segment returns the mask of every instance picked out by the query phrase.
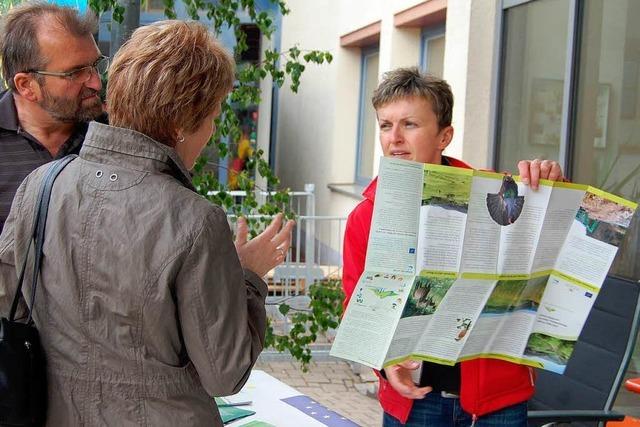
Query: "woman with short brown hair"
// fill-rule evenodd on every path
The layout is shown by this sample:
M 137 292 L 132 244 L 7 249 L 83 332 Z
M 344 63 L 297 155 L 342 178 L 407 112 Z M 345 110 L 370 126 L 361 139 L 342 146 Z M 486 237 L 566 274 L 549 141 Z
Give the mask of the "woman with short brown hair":
M 117 54 L 110 68 L 107 98 L 111 126 L 92 122 L 78 159 L 71 162 L 57 178 L 50 203 L 41 279 L 33 315 L 47 356 L 49 388 L 48 425 L 149 425 L 153 426 L 222 425 L 213 397 L 235 393 L 243 386 L 263 346 L 266 321 L 264 302 L 268 290 L 261 277 L 282 261 L 289 246 L 292 222 L 283 226 L 280 215 L 259 237 L 246 241 L 246 223 L 240 222 L 239 238 L 234 245 L 224 211 L 195 193 L 188 170 L 211 137 L 220 106 L 233 84 L 234 61 L 200 23 L 165 20 L 137 29 Z M 0 309 L 7 309 L 16 288 L 16 272 L 25 256 L 38 191 L 46 166 L 30 174 L 18 190 L 0 241 Z M 31 288 L 22 291 L 28 297 Z

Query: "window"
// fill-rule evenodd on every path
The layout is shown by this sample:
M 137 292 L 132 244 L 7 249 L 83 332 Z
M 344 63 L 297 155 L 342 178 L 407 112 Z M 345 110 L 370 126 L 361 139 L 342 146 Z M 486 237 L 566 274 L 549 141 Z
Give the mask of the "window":
M 538 0 L 532 1 L 510 0 L 503 13 L 502 65 L 497 128 L 496 169 L 513 171 L 517 160 L 535 158 L 558 159 L 572 181 L 592 185 L 637 202 L 640 197 L 640 30 L 634 23 L 640 19 L 640 2 L 633 0 L 608 1 L 602 0 Z M 636 262 L 640 254 L 640 223 L 637 213 L 610 272 L 634 279 L 640 279 L 640 264 Z
M 376 130 L 377 124 L 375 112 L 370 100 L 378 83 L 379 56 L 378 47 L 367 48 L 362 50 L 359 106 L 358 129 L 357 157 L 356 168 L 356 182 L 360 184 L 367 184 L 373 176 L 374 156 L 376 141 Z
M 569 0 L 540 0 L 505 10 L 503 18 L 503 66 L 501 82 L 501 108 L 499 114 L 497 170 L 514 170 L 517 160 L 537 158 L 559 160 L 564 99 L 565 66 L 567 57 L 566 47 L 568 34 L 567 23 L 569 19 Z
M 578 183 L 588 183 L 610 192 L 638 202 L 640 197 L 640 29 L 637 23 L 640 19 L 640 3 L 636 0 L 624 0 L 612 2 L 607 0 L 590 0 L 584 3 L 582 33 L 579 60 L 576 64 L 577 69 L 576 108 L 573 146 L 570 154 L 572 178 Z M 638 212 L 615 262 L 613 268 L 616 273 L 636 279 L 640 279 L 640 265 L 637 261 L 640 256 L 640 224 Z
M 260 30 L 257 25 L 253 24 L 243 24 L 240 26 L 246 37 L 246 42 L 248 49 L 242 52 L 239 59 L 241 62 L 246 61 L 257 64 L 260 60 L 261 48 L 261 35 Z
M 520 0 L 504 0 L 506 5 L 503 17 L 502 70 L 498 109 L 496 163 L 498 169 L 512 169 L 517 159 L 539 157 L 559 160 L 571 178 L 576 182 L 593 185 L 636 202 L 640 201 L 640 25 L 640 3 L 636 0 L 539 0 L 527 2 Z M 638 281 L 640 274 L 640 220 L 637 210 L 610 272 Z M 640 343 L 635 349 L 629 372 L 633 375 L 640 371 Z
M 444 56 L 445 42 L 445 26 L 442 25 L 437 27 L 425 28 L 422 30 L 421 45 L 421 55 L 420 62 L 422 71 L 427 72 L 441 78 L 443 77 Z

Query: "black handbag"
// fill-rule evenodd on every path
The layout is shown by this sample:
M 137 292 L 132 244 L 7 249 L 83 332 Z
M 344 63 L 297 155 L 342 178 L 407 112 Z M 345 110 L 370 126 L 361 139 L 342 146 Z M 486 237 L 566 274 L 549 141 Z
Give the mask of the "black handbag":
M 49 201 L 54 181 L 63 168 L 77 156 L 71 155 L 54 162 L 48 169 L 40 188 L 34 217 L 32 233 L 22 266 L 16 291 L 8 318 L 3 316 L 0 322 L 0 426 L 34 426 L 43 425 L 46 419 L 47 395 L 46 360 L 40 341 L 39 334 L 32 317 L 34 308 L 37 284 L 43 253 L 44 234 Z M 35 241 L 34 262 L 32 281 L 32 290 L 28 317 L 25 323 L 15 318 L 20 299 L 30 248 Z

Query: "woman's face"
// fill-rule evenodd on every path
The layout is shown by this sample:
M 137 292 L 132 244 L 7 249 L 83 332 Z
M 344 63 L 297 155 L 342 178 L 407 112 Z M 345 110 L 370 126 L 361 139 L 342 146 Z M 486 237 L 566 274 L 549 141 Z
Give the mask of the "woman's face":
M 440 129 L 437 117 L 430 102 L 424 98 L 415 96 L 408 96 L 390 102 L 378 108 L 376 112 L 380 130 L 380 140 L 384 156 L 404 159 L 424 163 L 441 164 L 441 152 L 446 148 L 451 141 L 454 129 L 450 126 Z
M 203 149 L 207 144 L 215 130 L 214 120 L 217 118 L 221 111 L 221 106 L 219 103 L 214 110 L 202 121 L 196 129 L 191 132 L 183 132 L 184 140 L 183 142 L 177 142 L 175 146 L 175 150 L 187 168 L 187 169 L 191 170 L 200 154 Z

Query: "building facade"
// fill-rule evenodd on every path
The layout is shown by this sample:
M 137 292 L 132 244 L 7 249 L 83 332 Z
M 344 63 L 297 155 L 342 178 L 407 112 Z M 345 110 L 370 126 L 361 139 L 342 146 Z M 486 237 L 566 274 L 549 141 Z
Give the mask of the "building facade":
M 281 43 L 283 50 L 297 43 L 303 48 L 328 50 L 335 56 L 331 66 L 308 67 L 297 95 L 285 89 L 278 90 L 274 158 L 277 172 L 287 187 L 298 188 L 309 182 L 316 184 L 318 214 L 345 215 L 359 202 L 361 189 L 376 175 L 380 153 L 375 115 L 370 102 L 371 93 L 384 72 L 400 66 L 416 66 L 447 79 L 456 97 L 453 114 L 454 138 L 445 153 L 460 158 L 477 167 L 517 172 L 516 163 L 519 159 L 540 158 L 558 160 L 573 182 L 587 183 L 638 202 L 640 194 L 640 27 L 632 23 L 640 18 L 640 2 L 632 0 L 397 0 L 390 2 L 381 0 L 319 1 L 288 0 L 292 13 L 283 17 Z M 640 279 L 638 214 L 613 269 L 626 277 Z
M 557 160 L 573 182 L 589 184 L 637 202 L 640 198 L 640 25 L 640 2 L 633 0 L 381 0 L 317 1 L 288 0 L 292 13 L 282 21 L 282 48 L 298 43 L 307 49 L 323 49 L 332 52 L 335 58 L 330 67 L 308 68 L 297 96 L 283 89 L 277 95 L 276 170 L 286 186 L 300 188 L 309 181 L 316 184 L 318 215 L 345 215 L 359 202 L 362 189 L 376 175 L 380 154 L 375 115 L 370 102 L 371 94 L 383 73 L 400 66 L 416 66 L 447 79 L 456 97 L 453 114 L 454 138 L 445 153 L 463 159 L 476 167 L 517 172 L 516 160 L 537 158 Z M 640 279 L 640 223 L 637 211 L 611 271 L 634 280 Z M 640 372 L 640 349 L 637 345 L 629 372 Z

